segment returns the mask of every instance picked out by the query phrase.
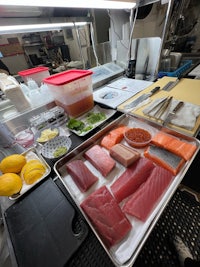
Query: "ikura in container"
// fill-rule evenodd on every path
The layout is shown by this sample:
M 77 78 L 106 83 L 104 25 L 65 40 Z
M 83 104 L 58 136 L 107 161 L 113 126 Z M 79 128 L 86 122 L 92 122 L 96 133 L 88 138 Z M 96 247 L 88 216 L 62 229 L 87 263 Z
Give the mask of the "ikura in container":
M 70 117 L 77 117 L 92 109 L 94 105 L 92 85 L 92 80 L 91 76 L 93 72 L 88 70 L 68 70 L 70 71 L 65 71 L 51 76 L 43 80 L 44 83 L 46 83 L 49 89 L 52 94 L 57 105 L 63 107 Z
M 133 147 L 139 148 L 147 146 L 151 141 L 152 137 L 150 133 L 148 131 L 141 128 L 129 128 L 129 129 L 125 131 L 124 136 L 125 139 L 128 144 Z
M 35 81 L 38 85 L 39 86 L 40 86 L 43 79 L 49 77 L 50 75 L 48 67 L 47 67 L 39 66 L 41 67 L 37 67 L 25 70 L 18 72 L 18 73 L 23 79 L 26 84 L 30 78 L 31 79 Z

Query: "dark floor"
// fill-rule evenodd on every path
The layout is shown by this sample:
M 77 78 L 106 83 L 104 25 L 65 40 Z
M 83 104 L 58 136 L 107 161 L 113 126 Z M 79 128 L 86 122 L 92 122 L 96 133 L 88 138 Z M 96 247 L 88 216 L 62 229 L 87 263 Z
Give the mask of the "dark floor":
M 194 257 L 198 260 L 200 260 L 200 181 L 199 177 L 200 169 L 200 150 L 183 179 L 181 184 L 169 203 L 141 251 L 133 267 L 180 267 L 176 251 L 172 243 L 172 238 L 176 235 L 174 234 L 181 236 L 184 241 L 189 247 Z

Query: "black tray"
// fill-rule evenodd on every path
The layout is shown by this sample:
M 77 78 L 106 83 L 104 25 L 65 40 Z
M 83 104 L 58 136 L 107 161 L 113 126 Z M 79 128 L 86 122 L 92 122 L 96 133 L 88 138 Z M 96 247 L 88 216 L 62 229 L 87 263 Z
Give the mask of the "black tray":
M 63 194 L 51 178 L 50 178 L 43 183 L 28 195 L 8 208 L 4 213 L 7 226 L 18 266 L 23 267 L 41 267 L 58 267 L 65 266 L 71 257 L 78 249 L 88 235 L 88 226 L 84 220 L 79 220 L 77 225 L 76 214 L 77 212 L 72 205 Z

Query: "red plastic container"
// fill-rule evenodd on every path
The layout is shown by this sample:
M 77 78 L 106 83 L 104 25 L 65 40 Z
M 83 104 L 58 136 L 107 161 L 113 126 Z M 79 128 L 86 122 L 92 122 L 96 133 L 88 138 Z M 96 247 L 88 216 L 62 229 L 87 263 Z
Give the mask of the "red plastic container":
M 43 79 L 48 77 L 50 76 L 49 69 L 50 68 L 41 66 L 39 67 L 37 67 L 25 70 L 18 72 L 18 73 L 23 79 L 26 84 L 29 79 L 33 79 L 38 85 L 39 86 L 40 86 Z
M 77 117 L 83 114 L 93 108 L 94 104 L 93 98 L 92 81 L 91 76 L 93 72 L 88 70 L 69 70 L 56 74 L 44 79 L 43 81 L 48 87 L 54 98 L 57 105 L 63 107 L 70 117 Z

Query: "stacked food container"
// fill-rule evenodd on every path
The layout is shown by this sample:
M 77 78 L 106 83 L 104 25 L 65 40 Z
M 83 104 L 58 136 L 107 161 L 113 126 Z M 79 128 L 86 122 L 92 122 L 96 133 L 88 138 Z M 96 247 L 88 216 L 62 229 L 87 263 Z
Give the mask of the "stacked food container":
M 43 81 L 48 87 L 54 98 L 57 105 L 63 107 L 70 117 L 77 117 L 88 111 L 93 108 L 94 104 L 93 98 L 92 81 L 91 74 L 92 76 L 92 71 L 86 70 L 68 70 L 70 71 L 65 71 L 61 73 L 55 74 L 43 79 Z

